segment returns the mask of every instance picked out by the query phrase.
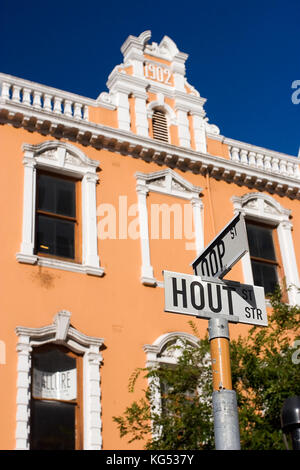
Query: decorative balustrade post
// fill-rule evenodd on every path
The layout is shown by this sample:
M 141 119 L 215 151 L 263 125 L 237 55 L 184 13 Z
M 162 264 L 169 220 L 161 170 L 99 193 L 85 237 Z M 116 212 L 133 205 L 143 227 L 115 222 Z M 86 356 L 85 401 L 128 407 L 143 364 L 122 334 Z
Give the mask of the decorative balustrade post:
M 266 171 L 271 171 L 271 158 L 272 157 L 265 155 L 264 160 L 264 167 Z
M 3 82 L 2 85 L 1 97 L 3 100 L 10 99 L 10 91 L 11 85 L 5 82 Z
M 237 162 L 241 161 L 240 160 L 239 155 L 239 148 L 235 147 L 232 147 L 231 150 L 231 160 Z
M 278 174 L 279 170 L 279 159 L 277 158 L 272 158 L 272 171 L 277 172 Z
M 73 117 L 72 110 L 72 101 L 67 99 L 65 100 L 64 101 L 64 112 L 63 114 L 68 117 Z
M 18 103 L 20 102 L 20 95 L 21 87 L 16 85 L 13 85 L 13 88 L 12 101 Z
M 241 149 L 240 154 L 240 160 L 242 164 L 248 164 L 248 151 L 244 149 Z
M 256 165 L 256 153 L 252 151 L 250 151 L 249 154 L 249 166 L 255 167 Z
M 23 98 L 22 102 L 24 105 L 31 106 L 31 89 L 27 88 L 23 88 Z
M 36 109 L 40 109 L 41 107 L 41 97 L 42 93 L 38 91 L 34 90 L 33 93 L 33 107 Z
M 61 98 L 55 96 L 54 99 L 54 107 L 53 112 L 59 114 L 63 113 L 62 112 L 61 106 L 62 100 Z
M 264 166 L 263 161 L 263 154 L 257 153 L 256 156 L 256 164 L 257 168 L 262 169 L 263 169 Z

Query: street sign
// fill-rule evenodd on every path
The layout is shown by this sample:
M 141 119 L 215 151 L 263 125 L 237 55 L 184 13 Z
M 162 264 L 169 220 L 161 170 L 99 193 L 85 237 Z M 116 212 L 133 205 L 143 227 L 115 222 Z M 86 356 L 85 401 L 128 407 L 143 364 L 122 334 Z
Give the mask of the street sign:
M 239 259 L 248 251 L 249 251 L 246 227 L 243 215 L 240 213 L 233 218 L 192 263 L 195 275 L 213 278 L 223 278 L 224 276 Z
M 228 321 L 236 323 L 243 323 L 262 326 L 267 326 L 268 322 L 265 301 L 264 287 L 242 284 L 236 282 L 217 279 L 204 279 L 197 275 L 190 275 L 176 272 L 164 271 L 165 311 L 174 313 L 190 315 L 202 318 L 208 319 L 216 317 L 225 316 Z

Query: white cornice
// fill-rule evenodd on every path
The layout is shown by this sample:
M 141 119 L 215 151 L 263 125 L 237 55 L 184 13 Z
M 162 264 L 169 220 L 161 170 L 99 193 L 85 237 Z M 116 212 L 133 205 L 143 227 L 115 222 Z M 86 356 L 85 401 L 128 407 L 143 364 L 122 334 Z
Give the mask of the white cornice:
M 108 127 L 103 125 L 81 120 L 75 120 L 64 115 L 55 115 L 42 109 L 35 110 L 20 103 L 14 103 L 7 101 L 0 103 L 0 122 L 5 123 L 39 132 L 44 135 L 52 135 L 56 137 L 63 137 L 86 145 L 90 145 L 98 149 L 104 148 L 125 155 L 131 155 L 149 161 L 153 161 L 160 165 L 164 165 L 186 171 L 191 171 L 195 173 L 209 174 L 215 178 L 254 188 L 268 190 L 271 194 L 277 192 L 283 195 L 287 195 L 292 198 L 300 198 L 300 182 L 299 178 L 247 165 L 220 157 L 165 143 L 159 142 L 147 137 L 139 136 L 129 131 Z M 266 153 L 297 165 L 298 161 L 296 158 L 275 152 L 262 149 Z M 249 146 L 249 149 L 256 151 L 261 148 L 222 137 L 223 142 L 232 145 Z

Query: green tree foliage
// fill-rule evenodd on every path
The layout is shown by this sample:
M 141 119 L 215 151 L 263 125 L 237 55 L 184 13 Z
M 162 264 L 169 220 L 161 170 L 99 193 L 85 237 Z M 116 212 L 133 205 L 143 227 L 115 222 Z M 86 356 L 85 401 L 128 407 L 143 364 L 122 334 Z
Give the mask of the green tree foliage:
M 118 426 L 121 437 L 127 437 L 129 442 L 140 441 L 145 449 L 158 450 L 208 450 L 214 448 L 212 405 L 211 401 L 212 391 L 211 368 L 209 352 L 209 341 L 207 337 L 199 340 L 197 348 L 184 341 L 181 346 L 173 346 L 181 349 L 176 367 L 164 366 L 136 370 L 129 381 L 129 388 L 132 392 L 137 386 L 137 381 L 141 374 L 148 379 L 148 386 L 140 400 L 134 402 L 125 410 L 124 414 L 113 418 Z M 241 440 L 241 449 L 263 450 L 284 449 L 283 437 L 280 427 L 280 415 L 283 402 L 287 397 L 300 394 L 300 354 L 294 346 L 296 338 L 300 338 L 299 322 L 300 318 L 300 309 L 281 302 L 281 294 L 278 290 L 271 299 L 272 311 L 267 328 L 252 327 L 247 337 L 232 340 L 230 344 L 233 388 L 237 391 Z M 190 322 L 193 333 L 199 337 L 195 324 Z

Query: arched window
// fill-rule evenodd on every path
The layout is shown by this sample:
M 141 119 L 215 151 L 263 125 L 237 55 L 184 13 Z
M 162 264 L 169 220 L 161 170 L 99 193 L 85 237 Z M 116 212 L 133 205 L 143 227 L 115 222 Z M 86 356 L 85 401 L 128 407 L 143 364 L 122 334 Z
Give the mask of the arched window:
M 169 141 L 168 124 L 165 112 L 161 110 L 157 109 L 156 108 L 153 112 L 152 121 L 153 137 L 155 140 L 159 140 L 159 141 L 168 143 Z

